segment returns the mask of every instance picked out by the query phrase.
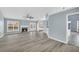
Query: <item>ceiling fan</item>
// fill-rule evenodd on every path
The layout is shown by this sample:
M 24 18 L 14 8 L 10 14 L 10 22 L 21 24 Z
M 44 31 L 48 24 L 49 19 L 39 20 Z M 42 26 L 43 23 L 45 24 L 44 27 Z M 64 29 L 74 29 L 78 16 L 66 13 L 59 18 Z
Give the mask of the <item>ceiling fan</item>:
M 28 14 L 25 16 L 23 17 L 25 18 L 34 19 L 34 17 Z

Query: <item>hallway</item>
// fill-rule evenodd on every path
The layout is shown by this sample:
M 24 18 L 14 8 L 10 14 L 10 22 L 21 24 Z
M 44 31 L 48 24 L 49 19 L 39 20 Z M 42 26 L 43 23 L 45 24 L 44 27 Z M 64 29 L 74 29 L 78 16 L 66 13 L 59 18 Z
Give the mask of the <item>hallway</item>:
M 79 48 L 74 46 L 66 45 L 62 43 L 55 41 L 52 39 L 48 39 L 47 35 L 42 32 L 26 32 L 22 33 L 9 35 L 4 36 L 1 40 L 0 38 L 0 51 L 3 52 L 55 52 L 60 51 L 58 52 L 62 51 L 61 52 L 65 51 L 66 52 L 71 51 L 69 52 L 74 51 L 79 51 Z

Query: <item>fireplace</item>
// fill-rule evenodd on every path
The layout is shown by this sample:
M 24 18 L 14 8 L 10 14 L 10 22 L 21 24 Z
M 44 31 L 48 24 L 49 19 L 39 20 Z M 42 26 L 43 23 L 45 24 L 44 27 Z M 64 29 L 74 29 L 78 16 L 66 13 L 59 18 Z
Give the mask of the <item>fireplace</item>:
M 28 30 L 28 28 L 26 27 L 22 27 L 22 32 L 27 32 Z

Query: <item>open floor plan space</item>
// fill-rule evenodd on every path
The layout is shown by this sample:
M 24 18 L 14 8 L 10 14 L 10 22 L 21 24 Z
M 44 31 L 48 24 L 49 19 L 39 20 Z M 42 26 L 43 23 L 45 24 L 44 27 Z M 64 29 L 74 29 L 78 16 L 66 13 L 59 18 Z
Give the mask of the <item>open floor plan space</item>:
M 0 7 L 0 52 L 79 52 L 79 7 Z
M 1 51 L 6 52 L 53 52 L 51 51 L 55 52 L 56 50 L 56 52 L 58 51 L 61 52 L 59 51 L 64 52 L 70 52 L 79 51 L 79 48 L 71 45 L 66 44 L 68 45 L 59 42 L 52 39 L 49 39 L 47 35 L 45 33 L 39 32 L 24 32 L 22 33 L 9 35 L 5 35 L 1 40 L 0 38 L 0 52 L 3 52 Z

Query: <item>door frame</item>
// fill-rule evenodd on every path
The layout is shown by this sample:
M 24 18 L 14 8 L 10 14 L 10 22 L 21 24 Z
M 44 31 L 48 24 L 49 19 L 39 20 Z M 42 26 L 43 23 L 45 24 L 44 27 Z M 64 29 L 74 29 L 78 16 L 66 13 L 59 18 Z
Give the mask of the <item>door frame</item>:
M 37 22 L 32 20 L 32 21 L 29 22 L 29 31 L 37 31 Z M 33 24 L 35 28 L 33 28 L 33 29 L 31 28 L 31 24 Z M 34 24 L 33 23 L 34 23 Z M 32 29 L 32 30 L 31 30 Z
M 79 12 L 74 12 L 72 13 L 66 14 L 66 38 L 67 42 L 66 40 L 67 44 L 69 40 L 68 37 L 68 24 L 69 20 L 68 22 L 68 16 L 72 15 L 79 14 Z M 70 32 L 71 34 L 71 31 Z

